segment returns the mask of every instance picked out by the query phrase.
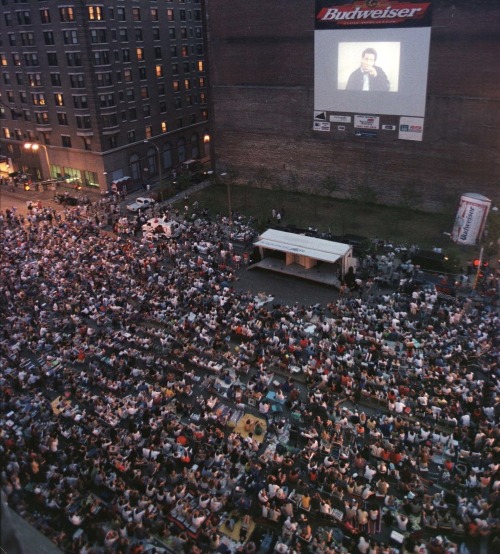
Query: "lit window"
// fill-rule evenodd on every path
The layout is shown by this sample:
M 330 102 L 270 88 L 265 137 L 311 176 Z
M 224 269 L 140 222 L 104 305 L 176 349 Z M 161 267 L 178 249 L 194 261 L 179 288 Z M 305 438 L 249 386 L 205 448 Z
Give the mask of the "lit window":
M 148 139 L 152 137 L 152 126 L 149 125 L 145 127 L 145 134 Z
M 204 72 L 204 65 L 203 61 L 199 60 L 201 61 L 198 61 L 198 71 L 202 72 L 203 70 Z
M 73 7 L 61 7 L 60 9 L 59 7 L 60 16 L 60 20 L 64 22 L 70 22 L 74 21 L 74 11 Z
M 145 58 L 144 53 L 144 48 L 139 47 L 139 48 L 136 49 L 137 60 L 140 61 L 144 61 Z
M 163 66 L 161 65 L 156 65 L 156 76 L 158 77 L 162 77 L 163 75 Z
M 103 20 L 103 11 L 101 6 L 88 6 L 88 16 L 89 20 Z
M 56 106 L 64 106 L 64 98 L 62 93 L 56 93 L 58 94 L 54 94 L 54 101 Z
M 168 130 L 168 126 L 166 121 L 162 121 L 161 124 L 161 128 L 162 132 L 167 132 Z

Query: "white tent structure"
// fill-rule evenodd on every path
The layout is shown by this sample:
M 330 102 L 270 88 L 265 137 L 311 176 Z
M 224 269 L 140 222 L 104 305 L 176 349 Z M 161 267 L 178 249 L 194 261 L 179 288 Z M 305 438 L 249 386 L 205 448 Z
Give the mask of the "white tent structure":
M 269 229 L 260 235 L 254 245 L 259 247 L 262 261 L 254 265 L 255 266 L 293 275 L 303 278 L 337 286 L 350 267 L 356 265 L 353 256 L 352 246 L 345 244 L 273 229 Z

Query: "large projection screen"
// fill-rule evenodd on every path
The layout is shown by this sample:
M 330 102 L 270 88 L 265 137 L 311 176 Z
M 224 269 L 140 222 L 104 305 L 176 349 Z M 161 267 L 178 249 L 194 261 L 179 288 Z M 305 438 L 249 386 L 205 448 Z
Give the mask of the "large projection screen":
M 368 2 L 327 2 L 317 1 L 317 17 L 315 35 L 315 81 L 314 108 L 316 112 L 345 112 L 424 117 L 425 111 L 431 27 L 404 21 L 391 25 L 391 18 L 383 24 L 376 19 L 367 22 L 363 16 L 359 22 L 351 20 L 351 14 L 357 18 L 365 14 L 383 14 L 383 9 L 367 7 Z M 395 13 L 409 12 L 408 5 L 419 6 L 424 4 L 402 4 L 397 1 L 386 2 L 390 7 L 385 9 L 388 14 L 393 7 Z M 326 10 L 339 15 L 337 20 L 319 21 L 318 15 Z

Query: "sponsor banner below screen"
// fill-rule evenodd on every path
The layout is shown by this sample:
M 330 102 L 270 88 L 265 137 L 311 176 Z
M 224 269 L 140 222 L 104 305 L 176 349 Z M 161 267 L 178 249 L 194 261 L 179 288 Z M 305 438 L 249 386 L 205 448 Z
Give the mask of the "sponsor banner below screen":
M 326 132 L 330 131 L 330 123 L 328 122 L 318 121 L 314 121 L 313 124 L 313 130 L 316 131 L 326 131 Z
M 399 130 L 398 138 L 404 140 L 422 141 L 423 133 L 424 122 L 424 118 L 404 117 L 400 117 Z
M 356 130 L 355 132 L 355 136 L 359 138 L 376 138 L 378 134 L 376 131 L 364 130 Z
M 397 127 L 396 125 L 383 125 L 381 126 L 382 130 L 395 131 Z
M 380 118 L 377 116 L 368 116 L 354 115 L 354 127 L 361 129 L 373 129 L 375 130 L 380 128 Z
M 334 115 L 330 115 L 330 122 L 341 123 L 351 123 L 352 118 L 350 117 L 352 116 Z

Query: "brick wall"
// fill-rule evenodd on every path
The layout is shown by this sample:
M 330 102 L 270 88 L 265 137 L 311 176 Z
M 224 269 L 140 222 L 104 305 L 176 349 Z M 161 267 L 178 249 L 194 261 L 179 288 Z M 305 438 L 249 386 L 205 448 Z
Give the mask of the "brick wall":
M 369 193 L 381 203 L 398 204 L 411 197 L 423 209 L 440 211 L 455 205 L 463 192 L 478 192 L 498 201 L 498 178 L 500 166 L 500 74 L 499 68 L 500 34 L 500 4 L 492 0 L 458 0 L 454 1 L 434 0 L 434 9 L 424 134 L 423 142 L 397 140 L 397 132 L 379 133 L 378 139 L 356 139 L 351 132 L 321 133 L 312 131 L 314 88 L 313 0 L 234 1 L 206 0 L 212 93 L 213 131 L 215 162 L 218 170 L 236 169 L 243 181 L 256 178 L 269 184 L 344 197 Z M 384 116 L 382 123 L 398 125 L 398 117 Z

